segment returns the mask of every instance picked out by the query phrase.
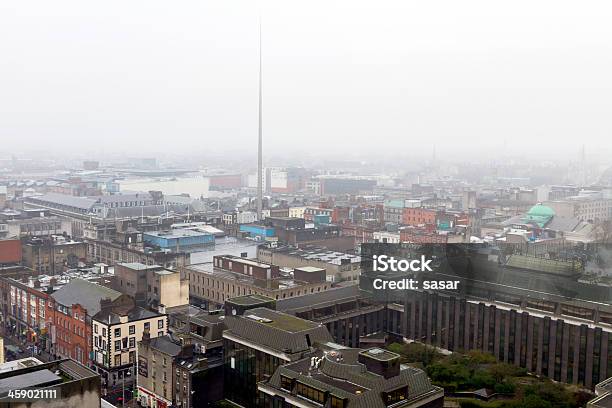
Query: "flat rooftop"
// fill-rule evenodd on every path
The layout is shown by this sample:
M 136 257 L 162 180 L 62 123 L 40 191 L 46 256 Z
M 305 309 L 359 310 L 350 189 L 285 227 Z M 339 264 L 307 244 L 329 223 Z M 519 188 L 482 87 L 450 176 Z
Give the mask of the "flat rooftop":
M 117 264 L 131 269 L 138 270 L 144 270 L 157 268 L 161 268 L 161 266 L 159 265 L 148 265 L 137 262 L 130 262 L 128 263 L 121 263 Z
M 162 270 L 153 272 L 156 274 L 161 275 L 171 275 L 175 273 L 179 273 L 176 271 L 172 271 L 165 269 Z
M 319 324 L 287 314 L 264 308 L 258 308 L 247 311 L 243 316 L 243 318 L 252 320 L 264 326 L 271 327 L 292 333 L 313 329 L 319 327 Z
M 59 376 L 47 369 L 33 371 L 24 373 L 20 373 L 20 370 L 15 371 L 15 375 L 6 378 L 0 379 L 0 397 L 3 397 L 7 395 L 10 390 L 27 389 L 33 387 L 44 387 L 58 384 L 63 382 L 62 377 Z
M 200 263 L 202 264 L 190 265 L 187 266 L 187 271 L 189 274 L 189 271 L 206 274 L 216 278 L 230 280 L 240 283 L 259 287 L 266 288 L 265 281 L 257 280 L 251 276 L 236 272 L 234 272 L 215 267 L 212 263 Z M 273 280 L 278 282 L 278 289 L 285 289 L 307 285 L 307 283 L 299 282 L 289 278 L 279 278 Z
M 248 306 L 259 304 L 263 302 L 267 302 L 274 301 L 274 299 L 264 296 L 256 294 L 250 294 L 252 295 L 241 296 L 235 297 L 228 299 L 229 302 L 237 305 Z
M 305 272 L 310 273 L 325 271 L 325 269 L 323 268 L 314 267 L 310 266 L 304 266 L 302 267 L 297 267 L 293 269 L 297 270 L 299 270 L 298 269 Z
M 264 268 L 270 268 L 271 266 L 270 264 L 259 262 L 260 261 L 250 259 L 243 257 L 232 255 L 220 255 L 220 257 L 226 258 L 226 259 L 234 261 L 245 264 L 259 267 Z
M 189 237 L 209 236 L 213 235 L 210 233 L 201 231 L 197 231 L 189 229 L 180 229 L 176 228 L 178 229 L 174 229 L 167 231 L 158 231 L 144 232 L 143 235 L 155 236 L 156 237 L 168 239 L 173 239 Z
M 359 353 L 360 354 L 368 357 L 374 359 L 381 361 L 389 361 L 400 357 L 398 354 L 379 348 L 375 347 L 370 349 L 364 350 Z
M 232 255 L 239 256 L 243 253 L 247 253 L 247 257 L 252 258 L 257 256 L 257 242 L 250 240 L 227 237 L 217 238 L 214 246 L 205 247 L 200 251 L 191 254 L 191 264 L 196 264 L 212 262 L 214 256 L 221 255 Z
M 361 263 L 361 257 L 359 256 L 341 252 L 329 250 L 324 248 L 314 247 L 299 248 L 289 247 L 284 247 L 275 249 L 271 251 L 310 260 L 315 260 L 332 264 L 340 265 L 343 259 L 348 259 L 351 263 Z

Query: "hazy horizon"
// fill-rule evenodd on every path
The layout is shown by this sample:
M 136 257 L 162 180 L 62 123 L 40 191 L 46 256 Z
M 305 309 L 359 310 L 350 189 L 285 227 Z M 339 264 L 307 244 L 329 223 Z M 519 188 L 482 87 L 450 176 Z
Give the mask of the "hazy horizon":
M 258 46 L 259 16 L 263 20 L 264 146 L 265 156 L 354 154 L 358 157 L 370 154 L 431 158 L 434 144 L 439 158 L 483 155 L 577 159 L 583 143 L 589 155 L 603 159 L 612 151 L 612 124 L 607 117 L 612 108 L 611 89 L 612 6 L 603 1 L 584 4 L 564 1 L 513 2 L 511 7 L 486 1 L 384 2 L 315 1 L 302 5 L 281 1 L 208 3 L 189 1 L 171 5 L 166 2 L 107 2 L 96 4 L 73 1 L 0 3 L 0 90 L 0 152 L 8 154 L 31 151 L 85 155 L 225 154 L 235 152 L 245 155 L 256 151 Z

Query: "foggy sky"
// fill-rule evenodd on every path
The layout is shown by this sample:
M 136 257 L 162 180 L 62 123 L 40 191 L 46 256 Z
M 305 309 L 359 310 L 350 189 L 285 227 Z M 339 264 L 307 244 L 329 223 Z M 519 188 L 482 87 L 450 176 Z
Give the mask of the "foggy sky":
M 122 1 L 0 1 L 0 154 L 31 149 L 90 153 L 105 152 L 159 152 L 256 151 L 257 122 L 258 18 L 263 21 L 264 152 L 348 152 L 421 154 L 430 157 L 433 143 L 439 155 L 520 153 L 577 155 L 582 143 L 592 152 L 612 152 L 611 90 L 612 56 L 612 7 L 608 1 L 341 1 Z

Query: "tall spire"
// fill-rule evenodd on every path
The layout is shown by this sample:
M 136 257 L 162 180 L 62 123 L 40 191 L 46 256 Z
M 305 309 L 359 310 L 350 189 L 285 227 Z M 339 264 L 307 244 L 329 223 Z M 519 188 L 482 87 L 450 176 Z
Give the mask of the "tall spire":
M 257 219 L 258 221 L 262 219 L 262 210 L 263 188 L 262 177 L 263 179 L 262 158 L 262 39 L 261 20 L 260 18 L 259 27 L 259 105 L 258 128 L 258 158 L 257 181 Z

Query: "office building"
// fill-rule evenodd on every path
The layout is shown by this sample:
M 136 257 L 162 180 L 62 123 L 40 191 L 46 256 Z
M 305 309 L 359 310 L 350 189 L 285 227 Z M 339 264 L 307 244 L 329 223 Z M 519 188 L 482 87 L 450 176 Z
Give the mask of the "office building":
M 325 280 L 324 269 L 319 269 L 299 271 L 280 271 L 278 266 L 264 263 L 236 256 L 215 256 L 212 263 L 195 264 L 185 268 L 185 276 L 189 280 L 190 296 L 192 300 L 198 302 L 211 308 L 222 304 L 228 299 L 240 296 L 255 294 L 274 299 L 283 299 L 327 290 L 332 285 Z
M 333 408 L 383 408 L 387 407 L 410 408 L 442 408 L 444 403 L 444 390 L 432 384 L 423 370 L 400 364 L 400 355 L 378 348 L 372 348 L 365 350 L 345 347 L 334 343 L 324 343 L 316 346 L 315 350 L 300 360 L 281 365 L 270 378 L 259 383 L 259 406 L 269 408 L 277 406 L 316 408 L 321 406 Z
M 359 279 L 361 264 L 361 258 L 358 256 L 326 249 L 319 247 L 310 247 L 298 248 L 287 246 L 279 247 L 275 248 L 261 245 L 257 248 L 257 257 L 259 261 L 277 265 L 281 267 L 294 268 L 306 266 L 311 266 L 325 269 L 327 274 L 327 280 L 335 282 L 346 281 L 355 281 Z
M 247 311 L 241 316 L 227 315 L 224 320 L 227 330 L 223 332 L 224 356 L 224 386 L 226 399 L 243 406 L 263 406 L 257 387 L 258 383 L 271 377 L 281 365 L 302 359 L 308 353 L 313 352 L 315 343 L 325 343 L 333 340 L 323 325 L 265 308 L 255 308 Z

